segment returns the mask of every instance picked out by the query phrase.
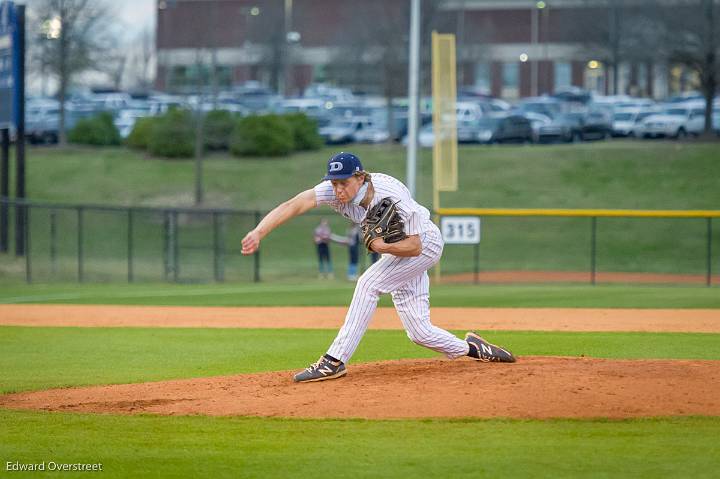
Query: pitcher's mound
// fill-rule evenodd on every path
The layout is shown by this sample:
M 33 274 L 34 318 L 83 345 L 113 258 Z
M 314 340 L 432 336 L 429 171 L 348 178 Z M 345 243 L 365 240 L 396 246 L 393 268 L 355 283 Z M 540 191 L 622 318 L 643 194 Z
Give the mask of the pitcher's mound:
M 292 372 L 288 371 L 134 384 L 41 391 L 0 396 L 0 407 L 41 410 L 131 414 L 261 416 L 335 418 L 511 417 L 516 418 L 602 417 L 615 418 L 674 415 L 720 415 L 720 361 L 660 360 L 614 360 L 556 357 L 521 357 L 516 364 L 499 364 L 478 363 L 470 360 L 447 361 L 441 359 L 392 361 L 349 365 L 347 376 L 331 381 L 297 384 L 292 381 Z

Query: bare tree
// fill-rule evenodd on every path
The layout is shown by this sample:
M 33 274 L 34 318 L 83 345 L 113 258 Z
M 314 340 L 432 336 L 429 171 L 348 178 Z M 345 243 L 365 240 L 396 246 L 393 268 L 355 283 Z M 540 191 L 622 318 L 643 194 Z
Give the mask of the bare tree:
M 93 69 L 99 70 L 103 57 L 111 48 L 115 40 L 113 33 L 113 14 L 109 4 L 102 0 L 36 0 L 30 4 L 35 21 L 42 26 L 43 35 L 39 37 L 29 36 L 35 41 L 41 43 L 34 48 L 41 52 L 40 61 L 45 72 L 56 77 L 58 84 L 58 99 L 60 103 L 59 136 L 60 144 L 65 144 L 65 128 L 66 120 L 65 103 L 69 88 L 75 75 Z
M 380 93 L 386 99 L 388 128 L 393 136 L 395 124 L 392 105 L 394 98 L 407 95 L 408 77 L 409 18 L 409 2 L 366 1 L 353 12 L 353 21 L 348 23 L 348 28 L 344 30 L 341 38 L 337 39 L 337 52 L 331 63 L 331 76 L 341 83 L 348 83 L 357 88 L 366 89 Z M 422 5 L 421 19 L 421 47 L 423 64 L 427 65 L 430 57 L 429 48 L 431 27 L 438 25 L 438 2 L 424 1 Z M 454 17 L 447 17 L 448 24 L 455 25 Z
M 586 0 L 582 9 L 577 9 L 572 22 L 565 22 L 559 35 L 566 41 L 574 41 L 579 43 L 586 54 L 599 60 L 610 68 L 612 82 L 609 89 L 611 94 L 620 94 L 619 79 L 620 64 L 627 62 L 636 62 L 649 63 L 660 59 L 656 46 L 654 10 L 658 2 L 650 0 L 638 0 L 631 2 L 620 0 L 608 0 L 602 3 L 592 0 Z
M 133 52 L 129 61 L 129 69 L 128 74 L 129 80 L 129 84 L 137 88 L 144 90 L 149 88 L 152 82 L 150 74 L 155 56 L 154 38 L 152 31 L 148 28 L 144 28 L 131 43 Z
M 720 49 L 720 27 L 718 23 L 718 7 L 713 0 L 694 0 L 687 4 L 672 8 L 668 7 L 655 10 L 658 21 L 659 30 L 663 32 L 663 40 L 660 47 L 670 62 L 684 65 L 696 73 L 700 80 L 700 86 L 705 99 L 705 134 L 710 136 L 712 129 L 712 114 L 713 102 L 718 86 L 720 64 L 716 58 Z
M 122 85 L 123 78 L 125 74 L 128 63 L 128 57 L 121 49 L 106 56 L 105 65 L 102 69 L 109 75 L 113 88 L 116 90 L 120 90 Z
M 253 53 L 258 54 L 259 60 L 257 65 L 260 75 L 267 78 L 270 88 L 280 92 L 289 56 L 290 50 L 287 40 L 287 29 L 289 25 L 285 17 L 285 0 L 265 0 L 256 7 L 245 6 L 241 8 L 241 13 L 245 18 L 243 27 L 244 31 L 245 46 Z M 254 9 L 258 13 L 251 13 Z

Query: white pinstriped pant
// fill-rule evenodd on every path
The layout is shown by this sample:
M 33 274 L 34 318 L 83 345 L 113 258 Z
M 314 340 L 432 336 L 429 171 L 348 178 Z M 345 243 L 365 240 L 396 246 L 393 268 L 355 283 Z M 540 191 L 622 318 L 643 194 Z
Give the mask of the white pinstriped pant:
M 433 224 L 432 228 L 420 235 L 422 246 L 422 253 L 416 257 L 398 257 L 387 254 L 371 266 L 358 280 L 352 300 L 343 325 L 327 353 L 328 355 L 347 363 L 355 351 L 368 327 L 377 306 L 380 294 L 390 293 L 397 311 L 409 338 L 415 343 L 444 354 L 452 359 L 466 355 L 468 351 L 468 344 L 450 333 L 431 324 L 429 302 L 429 278 L 426 271 L 439 261 L 443 248 L 443 241 L 439 229 Z

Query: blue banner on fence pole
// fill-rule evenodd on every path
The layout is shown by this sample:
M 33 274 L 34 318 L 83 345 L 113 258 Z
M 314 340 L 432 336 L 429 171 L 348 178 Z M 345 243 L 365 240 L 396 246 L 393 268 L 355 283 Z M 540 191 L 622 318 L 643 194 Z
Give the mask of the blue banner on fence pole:
M 14 3 L 9 1 L 5 1 L 0 4 L 0 129 L 16 127 L 20 114 L 20 56 L 19 39 L 20 31 Z

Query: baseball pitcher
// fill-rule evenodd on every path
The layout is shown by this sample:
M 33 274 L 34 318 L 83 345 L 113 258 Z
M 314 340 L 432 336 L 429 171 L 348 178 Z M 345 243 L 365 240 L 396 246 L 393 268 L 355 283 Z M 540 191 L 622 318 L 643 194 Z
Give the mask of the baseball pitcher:
M 430 218 L 429 211 L 414 200 L 405 185 L 389 175 L 366 172 L 357 156 L 342 152 L 331 157 L 327 164 L 327 172 L 321 183 L 274 208 L 242 241 L 242 253 L 248 255 L 256 252 L 262 239 L 281 224 L 320 205 L 328 205 L 337 212 L 361 226 L 364 244 L 369 251 L 381 253 L 381 259 L 368 268 L 358 279 L 353 297 L 343 325 L 328 351 L 316 362 L 294 376 L 296 382 L 319 381 L 341 377 L 346 374 L 346 367 L 369 325 L 381 294 L 389 293 L 409 338 L 415 343 L 441 353 L 452 359 L 467 356 L 479 361 L 490 362 L 515 362 L 515 358 L 509 351 L 488 342 L 473 332 L 468 332 L 464 340 L 430 323 L 428 270 L 440 260 L 444 244 L 440 231 Z

